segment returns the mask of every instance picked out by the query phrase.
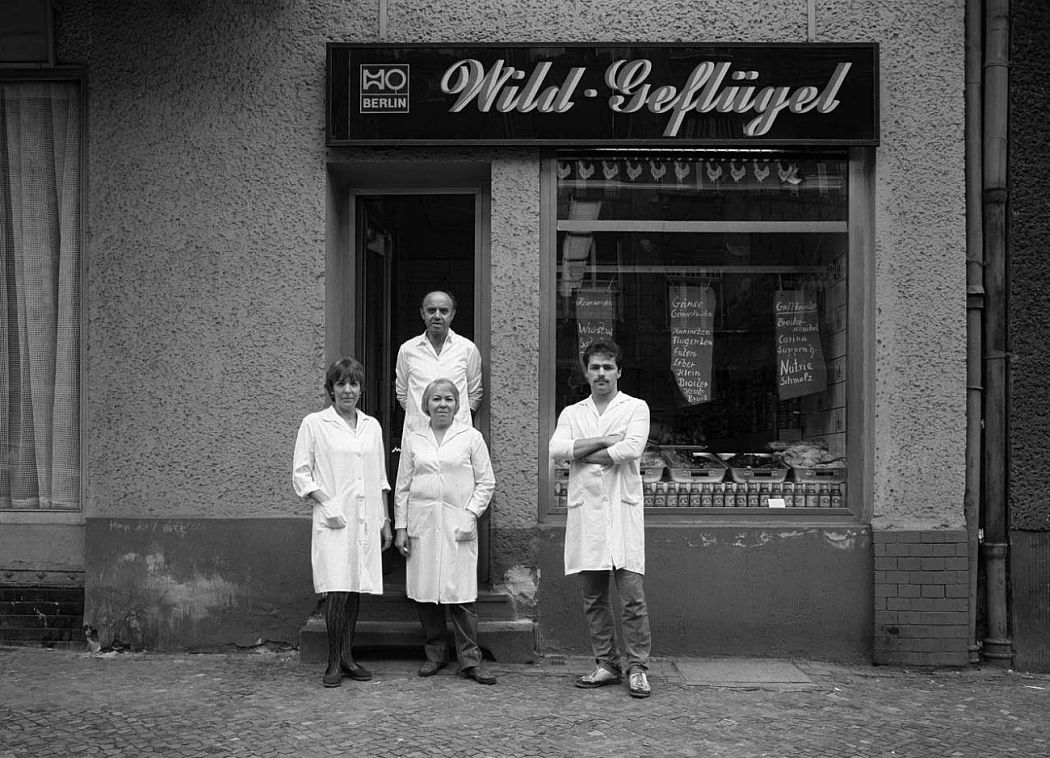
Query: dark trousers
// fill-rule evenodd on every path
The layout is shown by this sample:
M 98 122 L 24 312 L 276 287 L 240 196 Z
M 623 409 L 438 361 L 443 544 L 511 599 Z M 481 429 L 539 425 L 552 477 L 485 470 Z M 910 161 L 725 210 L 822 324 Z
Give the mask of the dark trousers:
M 580 584 L 585 616 L 587 620 L 593 652 L 596 661 L 617 672 L 621 672 L 620 653 L 615 642 L 615 627 L 610 598 L 610 580 L 615 582 L 623 606 L 621 620 L 628 672 L 633 667 L 648 669 L 651 644 L 650 628 L 643 586 L 643 575 L 623 569 L 615 569 L 611 571 L 580 571 Z
M 477 642 L 478 626 L 478 617 L 473 603 L 453 604 L 444 604 L 416 602 L 416 607 L 425 638 L 424 650 L 428 660 L 443 663 L 448 660 L 446 613 L 447 608 L 452 621 L 456 655 L 460 668 L 464 670 L 479 665 L 482 660 L 482 654 Z

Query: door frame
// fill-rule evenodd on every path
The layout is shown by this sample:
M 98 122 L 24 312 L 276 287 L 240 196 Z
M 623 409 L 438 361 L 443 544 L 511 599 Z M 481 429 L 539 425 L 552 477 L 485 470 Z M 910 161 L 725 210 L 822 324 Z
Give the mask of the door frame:
M 486 441 L 490 439 L 490 403 L 492 398 L 490 377 L 491 291 L 490 272 L 491 210 L 491 166 L 488 161 L 413 161 L 329 162 L 326 233 L 325 340 L 326 365 L 342 355 L 353 354 L 358 345 L 356 305 L 358 279 L 355 249 L 357 242 L 357 204 L 359 196 L 457 194 L 474 196 L 474 341 L 481 354 L 485 398 L 474 422 Z M 485 584 L 490 580 L 490 538 L 487 513 L 479 533 L 478 579 Z M 396 472 L 387 472 L 392 478 Z

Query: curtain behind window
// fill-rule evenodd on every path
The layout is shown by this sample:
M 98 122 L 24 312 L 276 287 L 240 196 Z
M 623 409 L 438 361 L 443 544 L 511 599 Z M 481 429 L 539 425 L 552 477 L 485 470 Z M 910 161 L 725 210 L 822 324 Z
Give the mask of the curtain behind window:
M 0 347 L 0 509 L 46 509 L 75 510 L 80 508 L 79 350 L 80 330 L 79 269 L 80 265 L 81 149 L 80 91 L 78 83 L 0 83 Z

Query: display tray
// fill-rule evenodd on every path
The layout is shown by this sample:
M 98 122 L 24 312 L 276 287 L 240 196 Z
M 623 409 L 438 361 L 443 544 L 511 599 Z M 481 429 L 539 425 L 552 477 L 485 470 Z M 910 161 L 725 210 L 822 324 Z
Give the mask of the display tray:
M 717 483 L 723 480 L 727 472 L 726 466 L 717 455 L 706 452 L 704 448 L 696 446 L 672 445 L 661 447 L 661 454 L 666 462 L 672 481 L 681 483 L 688 482 Z
M 641 466 L 640 471 L 641 477 L 643 482 L 657 482 L 662 479 L 665 468 L 664 464 L 656 464 L 649 466 Z
M 774 455 L 765 453 L 748 453 L 744 454 L 719 454 L 721 458 L 729 468 L 729 473 L 734 482 L 741 484 L 752 482 L 769 482 L 780 483 L 785 481 L 790 470 L 788 466 L 782 462 Z M 746 460 L 747 465 L 738 465 Z
M 792 467 L 793 478 L 798 482 L 809 483 L 845 483 L 847 471 L 844 466 L 824 466 L 822 467 Z

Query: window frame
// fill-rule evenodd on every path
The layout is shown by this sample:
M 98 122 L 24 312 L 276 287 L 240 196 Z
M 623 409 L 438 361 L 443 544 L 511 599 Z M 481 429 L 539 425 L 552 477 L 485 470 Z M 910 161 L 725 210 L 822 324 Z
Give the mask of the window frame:
M 86 69 L 78 66 L 29 69 L 0 64 L 0 83 L 37 82 L 73 83 L 77 88 L 80 101 L 79 169 L 80 173 L 79 208 L 81 221 L 78 232 L 80 251 L 78 270 L 79 284 L 79 361 L 78 384 L 79 406 L 78 422 L 80 479 L 78 496 L 79 506 L 76 510 L 20 509 L 0 509 L 0 525 L 82 525 L 86 523 L 86 497 L 89 490 L 87 409 L 88 395 L 86 385 L 88 350 L 88 251 L 87 247 L 89 168 L 88 149 L 89 143 L 88 124 L 88 78 Z
M 800 526 L 869 523 L 872 515 L 872 474 L 874 413 L 874 148 L 859 147 L 846 150 L 848 186 L 847 235 L 847 390 L 847 481 L 844 507 L 836 510 L 747 508 L 646 508 L 646 520 L 657 523 L 728 524 L 788 524 Z M 540 384 L 537 400 L 539 419 L 537 498 L 539 523 L 564 524 L 566 509 L 557 507 L 553 494 L 553 467 L 548 455 L 548 443 L 556 424 L 555 392 L 556 352 L 556 284 L 558 216 L 557 162 L 561 154 L 553 152 L 540 157 Z M 820 149 L 805 152 L 820 155 Z

